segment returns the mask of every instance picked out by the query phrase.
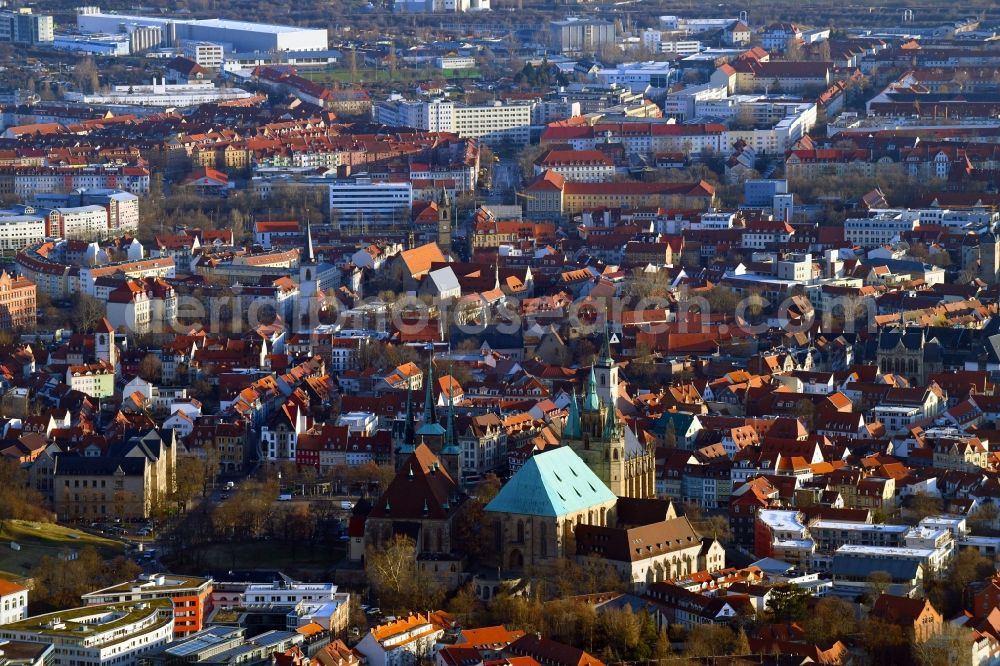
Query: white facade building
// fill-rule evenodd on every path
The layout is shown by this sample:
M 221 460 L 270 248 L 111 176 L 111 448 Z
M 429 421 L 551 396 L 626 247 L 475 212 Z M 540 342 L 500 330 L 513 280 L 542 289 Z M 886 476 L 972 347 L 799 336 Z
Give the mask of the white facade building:
M 188 58 L 195 61 L 198 65 L 211 71 L 218 71 L 222 66 L 224 59 L 224 50 L 222 45 L 217 43 L 200 41 L 185 41 L 182 45 L 182 52 Z
M 210 81 L 193 81 L 183 84 L 169 84 L 155 79 L 151 85 L 113 85 L 111 92 L 90 94 L 75 92 L 64 95 L 67 101 L 89 104 L 120 106 L 159 107 L 186 107 L 204 104 L 246 99 L 254 95 L 240 88 L 218 88 Z
M 376 104 L 374 110 L 376 122 L 392 126 L 402 126 L 436 132 L 454 132 L 463 138 L 477 138 L 487 143 L 496 144 L 508 141 L 521 145 L 529 141 L 533 103 L 506 103 L 497 102 L 485 105 L 467 106 L 441 99 L 426 102 L 399 100 L 390 100 Z
M 18 250 L 29 245 L 42 242 L 47 234 L 47 225 L 44 219 L 38 215 L 28 214 L 22 214 L 17 211 L 0 211 L 0 250 Z
M 444 633 L 445 625 L 432 613 L 425 614 L 418 613 L 408 617 L 372 628 L 354 648 L 366 658 L 368 666 L 410 666 L 431 657 L 434 646 Z
M 344 593 L 337 593 L 337 586 L 331 583 L 306 583 L 291 581 L 279 581 L 268 584 L 251 584 L 247 586 L 243 593 L 241 601 L 244 605 L 257 604 L 278 604 L 285 605 L 298 604 L 302 602 L 325 602 L 334 601 L 347 595 Z
M 628 88 L 633 92 L 643 92 L 650 88 L 657 90 L 665 90 L 669 85 L 673 70 L 669 62 L 647 61 L 649 62 L 624 63 L 612 68 L 599 69 L 596 75 L 599 81 L 607 85 L 614 84 Z
M 382 225 L 387 224 L 404 224 L 408 222 L 413 202 L 412 184 L 408 182 L 380 182 L 365 178 L 357 178 L 352 180 L 336 181 L 329 185 L 329 209 L 332 220 L 336 218 L 341 226 L 360 224 Z
M 10 581 L 0 581 L 0 611 L 0 625 L 4 625 L 22 620 L 27 617 L 28 594 L 28 590 L 22 586 Z
M 29 618 L 0 627 L 0 639 L 54 645 L 53 666 L 134 666 L 142 655 L 156 651 L 174 638 L 174 613 L 172 601 L 165 599 L 136 603 L 97 605 L 65 610 Z
M 225 45 L 227 51 L 324 50 L 328 48 L 328 34 L 326 29 L 257 23 L 218 19 L 180 19 L 87 11 L 77 15 L 77 26 L 81 33 L 110 33 L 131 32 L 130 27 L 159 27 L 163 32 L 163 41 L 169 46 L 180 40 L 208 41 Z
M 861 218 L 850 218 L 845 221 L 845 240 L 865 248 L 877 247 L 897 241 L 901 233 L 905 231 L 911 231 L 919 225 L 919 218 L 896 211 L 874 211 L 872 216 Z

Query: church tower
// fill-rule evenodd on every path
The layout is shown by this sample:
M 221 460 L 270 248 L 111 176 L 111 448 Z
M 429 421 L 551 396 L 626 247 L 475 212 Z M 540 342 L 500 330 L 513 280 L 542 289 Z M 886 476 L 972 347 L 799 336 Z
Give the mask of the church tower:
M 94 335 L 94 351 L 96 360 L 104 362 L 117 369 L 118 363 L 114 329 L 105 317 L 96 327 Z
M 651 445 L 643 445 L 625 427 L 619 418 L 616 406 L 601 399 L 599 373 L 596 365 L 591 367 L 583 397 L 582 406 L 577 406 L 575 390 L 571 398 L 568 418 L 562 434 L 562 444 L 569 446 L 608 487 L 617 496 L 644 498 L 655 496 L 655 452 Z M 605 368 L 606 387 L 617 386 L 617 367 Z
M 425 393 L 425 400 L 422 423 L 416 432 L 416 436 L 421 440 L 426 442 L 436 454 L 443 444 L 445 430 L 438 422 L 433 396 L 434 373 L 433 368 L 433 346 L 429 346 L 427 370 L 424 375 Z
M 443 465 L 454 480 L 461 483 L 461 468 L 462 450 L 457 440 L 454 423 L 454 403 L 452 393 L 452 384 L 448 386 L 448 408 L 444 441 L 439 456 Z
M 311 225 L 307 224 L 304 245 L 300 254 L 299 269 L 299 287 L 300 295 L 303 301 L 307 301 L 316 295 L 319 288 L 317 274 L 318 267 L 316 262 L 311 231 Z
M 415 431 L 412 412 L 412 398 L 413 392 L 412 387 L 408 387 L 406 395 L 406 407 L 404 420 L 402 424 L 395 425 L 394 430 L 395 440 L 394 445 L 395 462 L 397 466 L 402 464 L 413 452 L 415 448 Z
M 598 395 L 603 403 L 612 406 L 617 405 L 619 385 L 618 367 L 611 354 L 610 343 L 610 334 L 606 323 L 601 353 L 595 364 Z
M 452 205 L 446 189 L 442 188 L 441 194 L 438 202 L 437 239 L 437 243 L 444 255 L 450 255 L 452 247 L 452 230 L 453 226 L 452 213 Z

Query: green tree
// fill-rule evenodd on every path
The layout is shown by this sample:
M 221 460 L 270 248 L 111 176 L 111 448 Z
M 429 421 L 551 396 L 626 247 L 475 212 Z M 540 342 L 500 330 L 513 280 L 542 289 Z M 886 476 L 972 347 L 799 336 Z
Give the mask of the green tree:
M 708 624 L 694 626 L 688 633 L 684 653 L 686 657 L 695 658 L 729 656 L 736 654 L 737 649 L 743 649 L 739 644 L 739 636 L 729 627 L 724 625 Z
M 381 600 L 382 605 L 399 612 L 415 608 L 429 608 L 438 606 L 444 598 L 439 586 L 419 576 L 417 570 L 416 545 L 412 538 L 402 535 L 394 535 L 382 548 L 369 547 L 366 552 L 365 571 L 369 585 Z
M 873 571 L 866 577 L 866 591 L 864 596 L 869 604 L 874 604 L 880 595 L 886 592 L 889 588 L 892 582 L 892 577 L 887 571 Z
M 602 641 L 612 652 L 619 661 L 625 660 L 629 657 L 631 652 L 639 643 L 641 631 L 641 626 L 638 618 L 630 606 L 626 606 L 620 609 L 609 609 L 602 612 L 598 618 L 598 627 Z
M 925 492 L 919 492 L 913 496 L 910 502 L 910 509 L 914 514 L 914 520 L 918 522 L 926 517 L 942 513 L 943 507 L 941 498 L 929 494 Z
M 77 294 L 72 312 L 72 321 L 77 331 L 86 333 L 93 332 L 105 316 L 106 312 L 104 303 L 93 297 L 83 293 Z
M 878 618 L 870 617 L 863 627 L 861 641 L 868 655 L 870 663 L 876 666 L 893 666 L 899 664 L 913 663 L 910 653 L 908 640 L 900 625 L 888 622 Z
M 739 296 L 730 289 L 720 286 L 716 286 L 701 295 L 708 302 L 709 312 L 713 315 L 721 314 L 731 316 L 735 313 L 740 300 Z
M 797 622 L 805 618 L 807 612 L 810 595 L 806 590 L 797 585 L 790 583 L 785 583 L 774 586 L 771 591 L 771 595 L 767 602 L 766 607 L 775 622 Z
M 840 598 L 829 596 L 818 600 L 806 619 L 803 626 L 809 641 L 824 646 L 852 635 L 858 630 L 854 605 Z

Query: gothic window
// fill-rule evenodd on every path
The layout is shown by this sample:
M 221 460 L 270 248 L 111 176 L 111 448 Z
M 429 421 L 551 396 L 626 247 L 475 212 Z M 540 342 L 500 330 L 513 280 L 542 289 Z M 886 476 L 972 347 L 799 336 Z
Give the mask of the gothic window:
M 548 557 L 548 548 L 547 525 L 543 521 L 539 527 L 539 552 L 542 557 Z
M 518 520 L 517 527 L 517 543 L 523 543 L 525 538 L 525 533 L 524 524 L 522 520 Z

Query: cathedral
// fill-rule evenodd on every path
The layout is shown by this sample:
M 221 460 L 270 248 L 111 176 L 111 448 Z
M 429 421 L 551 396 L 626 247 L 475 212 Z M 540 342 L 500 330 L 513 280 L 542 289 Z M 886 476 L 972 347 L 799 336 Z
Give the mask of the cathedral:
M 605 340 L 601 356 L 591 368 L 581 407 L 574 392 L 571 400 L 570 411 L 562 436 L 563 444 L 572 448 L 594 473 L 618 497 L 649 498 L 655 496 L 655 452 L 652 446 L 642 444 L 633 436 L 627 436 L 626 428 L 619 420 L 616 407 L 618 392 L 618 369 L 611 356 L 608 335 Z

